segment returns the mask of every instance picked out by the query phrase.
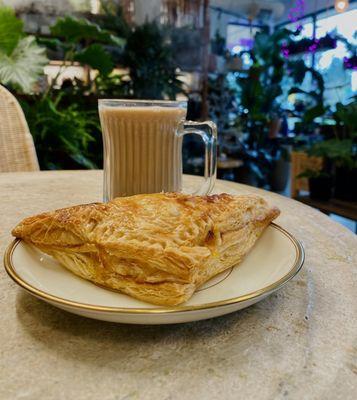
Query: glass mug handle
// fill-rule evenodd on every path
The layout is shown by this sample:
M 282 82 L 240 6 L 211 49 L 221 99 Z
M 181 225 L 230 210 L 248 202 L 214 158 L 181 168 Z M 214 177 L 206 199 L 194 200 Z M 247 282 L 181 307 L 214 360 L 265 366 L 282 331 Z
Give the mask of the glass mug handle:
M 211 121 L 198 122 L 192 121 L 185 121 L 183 125 L 183 129 L 179 132 L 179 136 L 183 136 L 187 134 L 195 134 L 201 137 L 204 143 L 205 147 L 205 154 L 204 177 L 204 182 L 200 188 L 191 194 L 198 195 L 206 195 L 210 193 L 213 188 L 215 182 L 217 169 L 217 128 L 215 124 Z

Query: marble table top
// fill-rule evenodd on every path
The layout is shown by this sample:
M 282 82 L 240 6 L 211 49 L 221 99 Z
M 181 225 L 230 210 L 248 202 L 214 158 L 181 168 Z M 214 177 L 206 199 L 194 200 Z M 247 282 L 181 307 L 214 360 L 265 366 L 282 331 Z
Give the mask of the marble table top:
M 6 274 L 4 269 L 0 269 L 0 294 L 1 302 L 0 325 L 0 399 L 90 400 L 203 399 L 235 400 L 240 399 L 292 399 L 351 400 L 357 398 L 357 236 L 323 214 L 307 206 L 276 194 L 225 181 L 217 181 L 214 192 L 257 193 L 279 207 L 282 213 L 277 222 L 300 240 L 305 247 L 306 261 L 300 274 L 279 291 L 252 307 L 220 318 L 180 325 L 154 326 L 121 325 L 88 319 L 67 313 L 34 298 L 17 287 Z M 0 250 L 2 254 L 11 240 L 10 230 L 23 217 L 54 208 L 101 200 L 102 171 L 47 171 L 30 173 L 0 173 Z M 185 177 L 187 186 L 197 182 L 196 178 Z

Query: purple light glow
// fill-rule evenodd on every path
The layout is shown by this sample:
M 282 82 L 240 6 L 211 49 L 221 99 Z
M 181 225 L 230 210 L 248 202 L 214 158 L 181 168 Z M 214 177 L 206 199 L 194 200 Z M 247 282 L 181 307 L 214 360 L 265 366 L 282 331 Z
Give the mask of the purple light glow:
M 351 57 L 344 57 L 343 62 L 345 70 L 346 69 L 351 69 L 355 71 L 357 70 L 357 56 L 353 56 Z
M 254 39 L 250 38 L 243 38 L 239 40 L 239 44 L 243 47 L 249 48 L 250 49 L 252 48 L 254 43 Z
M 316 52 L 316 51 L 318 48 L 320 44 L 320 40 L 316 39 L 314 39 L 313 43 L 308 47 L 308 51 L 312 53 Z
M 288 58 L 290 53 L 288 47 L 286 43 L 283 43 L 281 49 L 282 55 L 285 57 L 283 58 Z
M 312 45 L 308 47 L 308 51 L 311 52 L 316 52 L 318 45 L 314 43 L 313 45 L 312 43 Z

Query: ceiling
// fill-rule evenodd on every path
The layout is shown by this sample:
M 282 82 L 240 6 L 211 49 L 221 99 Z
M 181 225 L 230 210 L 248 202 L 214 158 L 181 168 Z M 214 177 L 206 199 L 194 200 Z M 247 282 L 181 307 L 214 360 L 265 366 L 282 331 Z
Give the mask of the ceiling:
M 232 16 L 248 18 L 257 21 L 265 18 L 265 22 L 272 22 L 277 23 L 289 20 L 289 13 L 291 19 L 291 13 L 292 13 L 299 17 L 313 12 L 329 8 L 334 5 L 334 0 L 252 0 L 210 0 L 210 6 L 227 12 Z M 299 3 L 303 5 L 303 7 L 296 7 Z
M 292 19 L 292 13 L 298 17 L 318 11 L 326 9 L 334 5 L 335 0 L 209 0 L 210 7 L 214 10 L 220 10 L 219 15 L 224 15 L 225 22 L 234 22 L 240 19 L 240 22 L 250 20 L 257 23 L 272 24 L 276 24 L 288 21 Z M 43 13 L 56 11 L 59 14 L 69 12 L 75 10 L 90 9 L 90 4 L 99 3 L 100 0 L 6 0 L 0 0 L 0 4 L 11 5 L 16 9 L 21 8 L 31 8 Z M 161 4 L 164 0 L 132 0 L 135 4 L 136 14 L 143 14 L 142 21 L 149 14 L 155 17 L 160 14 Z M 350 8 L 357 8 L 357 0 L 350 0 Z M 297 4 L 302 4 L 303 6 L 298 9 Z M 125 0 L 113 0 L 120 3 Z

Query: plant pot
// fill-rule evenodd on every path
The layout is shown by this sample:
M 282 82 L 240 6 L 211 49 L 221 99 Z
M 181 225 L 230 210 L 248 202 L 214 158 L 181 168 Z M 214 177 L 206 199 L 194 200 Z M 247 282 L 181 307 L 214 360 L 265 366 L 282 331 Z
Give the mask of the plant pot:
M 288 161 L 283 158 L 280 158 L 275 161 L 274 160 L 273 166 L 270 183 L 271 189 L 272 190 L 276 192 L 283 192 L 286 188 L 289 177 L 290 169 L 290 165 L 289 161 Z
M 336 169 L 335 193 L 335 197 L 338 199 L 350 201 L 357 201 L 357 168 L 351 169 L 341 167 Z
M 282 123 L 282 119 L 280 118 L 274 118 L 270 123 L 268 137 L 272 139 L 277 137 L 279 133 Z
M 309 178 L 308 183 L 309 181 L 309 185 L 310 197 L 312 199 L 326 201 L 328 201 L 332 196 L 332 179 L 329 177 L 316 177 L 312 178 Z

